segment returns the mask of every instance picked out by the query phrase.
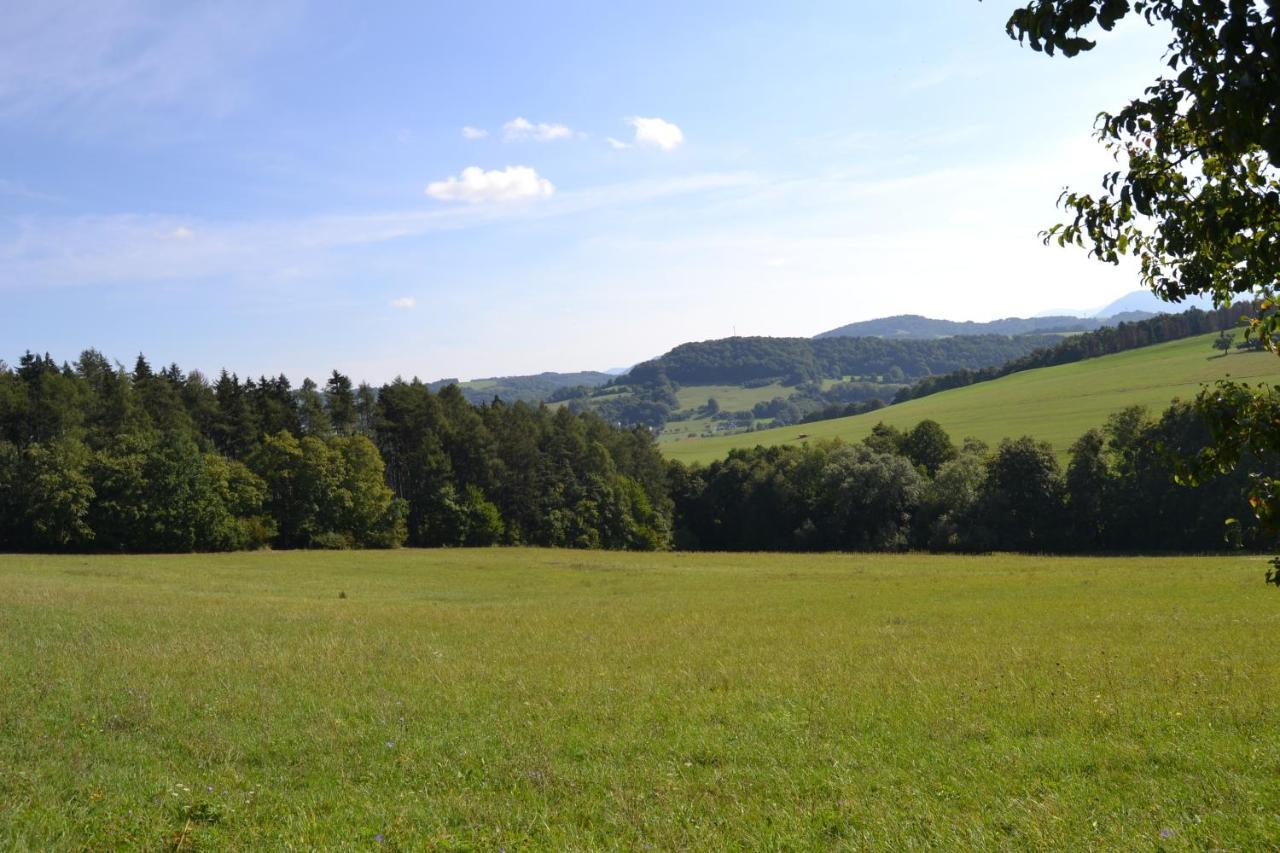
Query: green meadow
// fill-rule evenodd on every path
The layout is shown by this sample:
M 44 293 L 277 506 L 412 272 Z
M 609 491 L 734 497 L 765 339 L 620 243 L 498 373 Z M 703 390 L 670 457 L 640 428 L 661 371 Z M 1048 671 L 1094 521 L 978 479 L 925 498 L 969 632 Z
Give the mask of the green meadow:
M 1208 383 L 1228 376 L 1245 381 L 1280 382 L 1280 361 L 1271 353 L 1234 351 L 1224 357 L 1209 346 L 1214 335 L 1205 335 L 1068 364 L 1016 373 L 999 379 L 943 392 L 863 415 L 722 437 L 692 438 L 662 445 L 663 455 L 686 462 L 709 462 L 725 456 L 733 448 L 839 438 L 850 441 L 862 440 L 881 421 L 906 430 L 925 418 L 937 420 L 957 441 L 970 435 L 996 445 L 1002 438 L 1029 435 L 1052 444 L 1063 459 L 1072 443 L 1090 428 L 1101 426 L 1109 415 L 1129 405 L 1146 405 L 1156 414 L 1176 398 L 1191 399 Z
M 934 849 L 1275 849 L 1280 846 L 1280 592 L 1262 585 L 1263 560 L 1249 557 L 1078 559 L 1017 556 L 635 554 L 512 549 L 366 552 L 271 552 L 187 556 L 0 556 L 0 848 L 9 849 Z
M 681 387 L 676 394 L 679 405 L 678 411 L 695 411 L 705 406 L 709 399 L 715 398 L 723 411 L 751 410 L 756 403 L 771 401 L 775 396 L 786 398 L 796 390 L 776 383 L 765 386 L 755 388 L 727 385 L 710 385 Z M 682 441 L 716 429 L 722 422 L 709 417 L 700 417 L 687 420 L 668 422 L 659 437 L 661 443 Z

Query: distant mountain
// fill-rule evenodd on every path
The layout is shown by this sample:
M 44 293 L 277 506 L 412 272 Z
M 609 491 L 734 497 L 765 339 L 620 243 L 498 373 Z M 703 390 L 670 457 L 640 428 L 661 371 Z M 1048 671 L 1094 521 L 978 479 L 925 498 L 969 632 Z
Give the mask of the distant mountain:
M 1010 336 L 1033 334 L 1057 334 L 1093 331 L 1103 327 L 1147 319 L 1159 313 L 1179 313 L 1193 307 L 1212 311 L 1212 303 L 1207 300 L 1189 301 L 1179 306 L 1160 301 L 1147 291 L 1136 291 L 1108 305 L 1092 317 L 1061 314 L 1043 315 L 1027 318 L 1012 317 L 983 322 L 941 320 L 918 315 L 900 315 L 857 322 L 815 335 L 816 339 L 838 337 L 873 337 L 890 339 L 921 340 L 992 334 Z
M 1105 324 L 1099 319 L 1068 316 L 1054 316 L 1030 318 L 1007 318 L 984 322 L 939 320 L 917 315 L 900 315 L 852 323 L 814 336 L 818 339 L 837 337 L 869 337 L 907 339 L 933 339 L 951 337 L 995 334 L 1009 336 L 1027 334 L 1044 334 L 1091 331 Z
M 463 382 L 453 378 L 439 380 L 429 384 L 433 392 L 455 383 L 469 402 L 476 403 L 489 403 L 496 397 L 508 403 L 520 402 L 535 403 L 548 399 L 554 392 L 562 388 L 579 386 L 596 387 L 604 384 L 614 377 L 608 373 L 593 371 L 569 373 L 546 372 L 534 375 L 483 378 Z
M 1212 299 L 1201 296 L 1190 298 L 1180 303 L 1172 303 L 1161 300 L 1148 290 L 1136 290 L 1121 297 L 1099 310 L 1094 316 L 1098 318 L 1113 318 L 1118 314 L 1130 312 L 1144 312 L 1148 315 L 1163 313 L 1172 314 L 1181 313 L 1191 308 L 1209 311 L 1214 310 Z

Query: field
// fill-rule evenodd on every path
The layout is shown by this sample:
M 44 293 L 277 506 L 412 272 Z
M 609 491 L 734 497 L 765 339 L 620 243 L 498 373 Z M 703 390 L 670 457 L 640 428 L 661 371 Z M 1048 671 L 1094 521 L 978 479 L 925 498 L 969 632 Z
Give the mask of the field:
M 676 393 L 680 411 L 696 410 L 705 405 L 709 398 L 715 398 L 723 411 L 736 411 L 751 410 L 756 403 L 769 401 L 776 397 L 788 398 L 796 390 L 775 383 L 770 385 L 756 388 L 726 385 L 691 386 L 680 388 Z M 665 442 L 686 440 L 691 436 L 697 436 L 708 430 L 713 430 L 723 422 L 704 417 L 690 420 L 669 422 L 660 435 L 660 441 Z
M 929 417 L 940 422 L 957 441 L 971 435 L 994 445 L 1002 438 L 1027 434 L 1051 443 L 1064 459 L 1071 443 L 1088 429 L 1101 425 L 1111 413 L 1133 404 L 1148 405 L 1156 415 L 1176 397 L 1191 399 L 1203 385 L 1228 375 L 1240 380 L 1280 382 L 1280 359 L 1269 353 L 1233 351 L 1224 358 L 1210 348 L 1211 334 L 1064 365 L 1022 372 L 989 382 L 948 391 L 859 416 L 731 436 L 691 439 L 662 446 L 665 456 L 687 462 L 709 462 L 725 456 L 732 448 L 798 442 L 802 433 L 810 440 L 839 437 L 851 441 L 861 440 L 880 421 L 906 429 Z
M 1259 558 L 1079 559 L 1022 557 L 637 555 L 531 550 L 417 551 L 141 557 L 0 557 L 0 848 L 44 849 L 820 848 L 1276 849 L 1280 844 L 1280 593 L 1262 585 Z

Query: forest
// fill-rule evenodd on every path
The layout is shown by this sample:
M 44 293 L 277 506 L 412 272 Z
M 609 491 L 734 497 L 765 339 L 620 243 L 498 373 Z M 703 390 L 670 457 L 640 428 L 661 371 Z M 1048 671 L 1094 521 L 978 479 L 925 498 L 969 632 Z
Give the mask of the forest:
M 1056 342 L 1057 337 L 1042 335 L 977 335 L 925 340 L 896 340 L 872 337 L 790 338 L 768 337 L 739 337 L 682 344 L 659 358 L 634 366 L 629 373 L 614 381 L 621 385 L 659 385 L 669 381 L 680 385 L 733 384 L 776 379 L 787 385 L 849 377 L 871 377 L 880 382 L 900 382 L 938 373 L 1001 364 Z
M 308 380 L 295 390 L 284 376 L 244 380 L 223 371 L 215 381 L 173 366 L 155 372 L 141 355 L 130 372 L 93 351 L 87 351 L 71 366 L 28 352 L 14 369 L 0 369 L 0 550 L 77 551 L 180 551 L 258 548 L 320 548 L 476 545 L 501 543 L 651 549 L 668 545 L 670 514 L 663 462 L 646 430 L 616 430 L 599 419 L 519 403 L 472 406 L 453 385 L 433 394 L 421 381 L 395 381 L 375 390 L 335 372 L 323 388 Z
M 593 413 L 499 401 L 474 406 L 452 385 L 435 392 L 418 380 L 359 386 L 335 370 L 322 388 L 309 379 L 294 389 L 285 376 L 243 380 L 224 371 L 213 381 L 173 365 L 157 371 L 140 355 L 131 371 L 90 349 L 71 365 L 27 352 L 13 369 L 0 362 L 0 551 L 180 552 L 272 548 L 369 548 L 514 544 L 636 550 L 888 550 L 1080 552 L 1212 551 L 1261 543 L 1247 500 L 1251 471 L 1274 474 L 1274 459 L 1258 460 L 1192 488 L 1179 484 L 1180 460 L 1193 459 L 1212 443 L 1210 433 L 1193 408 L 1178 403 L 1154 419 L 1141 409 L 1122 411 L 1075 443 L 1064 471 L 1050 446 L 1025 438 L 990 447 L 950 436 L 931 420 L 904 432 L 881 425 L 861 444 L 826 443 L 735 451 L 722 461 L 691 467 L 662 459 L 650 429 L 615 427 Z

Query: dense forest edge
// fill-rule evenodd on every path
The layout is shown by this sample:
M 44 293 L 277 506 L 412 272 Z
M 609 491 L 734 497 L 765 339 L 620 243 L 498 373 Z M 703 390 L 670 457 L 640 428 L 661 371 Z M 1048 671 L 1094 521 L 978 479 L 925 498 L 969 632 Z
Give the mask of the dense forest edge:
M 131 371 L 90 349 L 69 365 L 27 352 L 13 368 L 0 361 L 0 551 L 165 552 L 282 548 L 359 548 L 528 545 L 610 549 L 1035 551 L 1040 552 L 1210 551 L 1267 546 L 1247 503 L 1251 472 L 1275 475 L 1275 459 L 1258 459 L 1192 488 L 1177 483 L 1179 460 L 1196 458 L 1212 441 L 1194 408 L 1178 402 L 1156 416 L 1136 407 L 1117 414 L 1075 443 L 1064 471 L 1051 447 L 1026 437 L 994 446 L 950 436 L 932 420 L 903 431 L 881 425 L 865 441 L 737 450 L 704 468 L 662 459 L 651 429 L 619 427 L 590 412 L 499 401 L 473 406 L 453 384 L 435 391 L 419 380 L 357 386 L 336 370 L 323 387 L 308 379 L 295 389 L 285 376 L 243 380 L 224 371 L 213 381 L 173 365 L 157 371 L 140 355 Z

